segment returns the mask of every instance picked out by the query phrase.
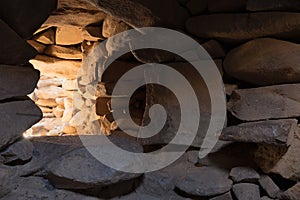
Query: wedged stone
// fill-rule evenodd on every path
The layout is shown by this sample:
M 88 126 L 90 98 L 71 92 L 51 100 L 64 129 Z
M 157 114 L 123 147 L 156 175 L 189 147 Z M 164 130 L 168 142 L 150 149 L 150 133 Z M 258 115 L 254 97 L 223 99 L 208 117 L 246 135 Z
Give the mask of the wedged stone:
M 214 40 L 210 40 L 202 44 L 201 45 L 213 59 L 220 58 L 221 58 L 225 57 L 226 53 L 223 47 L 218 41 Z
M 108 38 L 119 33 L 126 31 L 131 29 L 132 28 L 125 23 L 116 19 L 111 16 L 108 15 L 104 20 L 102 30 L 102 35 L 106 38 Z
M 37 52 L 33 47 L 32 47 L 25 41 L 7 25 L 4 21 L 0 19 L 0 27 L 1 31 L 0 36 L 0 42 L 2 45 L 0 53 L 0 64 L 17 65 L 27 63 L 29 59 L 30 59 L 36 56 Z M 3 8 L 2 6 L 1 9 Z
M 41 77 L 39 81 L 38 80 L 37 87 L 39 88 L 51 86 L 62 86 L 62 83 L 67 79 L 61 78 L 53 78 L 42 76 Z
M 222 169 L 211 167 L 202 167 L 200 168 L 194 168 L 190 169 L 186 172 L 186 176 L 176 182 L 176 187 L 185 192 L 191 195 L 199 196 L 202 197 L 213 196 L 228 192 L 231 188 L 232 184 L 232 182 L 228 177 L 229 174 L 228 171 Z
M 86 148 L 78 148 L 68 153 L 67 153 L 48 164 L 47 169 L 47 177 L 49 178 L 50 182 L 54 184 L 56 188 L 71 189 L 89 189 L 98 188 L 111 185 L 119 182 L 132 180 L 140 177 L 140 174 L 131 174 L 117 171 L 104 165 L 90 154 Z M 124 138 L 111 137 L 110 139 L 112 140 L 122 147 L 128 150 L 129 149 L 134 152 L 142 152 L 142 147 L 133 142 Z M 96 137 L 101 140 L 101 138 L 106 136 L 86 136 L 86 139 L 88 139 L 93 143 Z M 123 164 L 121 160 L 120 167 L 125 166 L 130 167 L 127 162 Z M 89 148 L 99 148 L 99 146 L 89 146 Z
M 253 40 L 235 49 L 228 53 L 224 62 L 224 67 L 226 72 L 231 76 L 240 80 L 257 85 L 270 85 L 284 83 L 292 83 L 300 81 L 300 68 L 298 64 L 300 60 L 298 56 L 300 52 L 300 45 L 294 43 L 268 38 L 259 39 Z
M 234 84 L 224 84 L 226 93 L 226 95 L 230 96 L 232 93 L 234 91 L 238 89 L 238 85 Z
M 299 159 L 300 145 L 299 134 L 297 131 L 291 139 L 290 145 L 287 147 L 278 146 L 270 145 L 258 145 L 258 148 L 254 155 L 255 161 L 260 168 L 266 173 L 273 173 L 278 174 L 287 179 L 294 180 L 300 180 L 300 163 Z
M 227 105 L 229 111 L 236 117 L 241 120 L 246 121 L 254 121 L 268 119 L 291 118 L 300 116 L 300 84 L 288 84 L 284 85 L 279 85 L 264 87 L 249 89 L 242 89 L 236 90 L 232 93 L 231 98 Z
M 82 34 L 82 28 L 67 26 L 63 26 L 65 27 L 57 27 L 56 32 L 56 44 L 61 45 L 73 45 L 81 43 L 83 41 Z
M 248 0 L 247 3 L 247 10 L 252 11 L 273 11 L 277 10 L 288 11 L 299 11 L 300 9 L 300 2 L 296 0 L 266 0 L 262 1 L 258 0 Z
M 52 113 L 53 109 L 48 107 L 40 106 L 39 107 L 43 113 Z
M 237 199 L 238 200 L 258 200 L 260 199 L 260 195 L 259 186 L 254 184 L 246 183 L 238 183 L 240 184 L 233 185 L 233 189 L 232 189 L 234 194 Z
M 27 40 L 27 43 L 31 45 L 37 52 L 41 54 L 42 53 L 43 53 L 46 47 L 46 46 L 34 40 Z
M 65 80 L 62 84 L 62 88 L 69 91 L 73 91 L 78 89 L 77 82 L 76 78 L 75 80 Z
M 247 167 L 236 167 L 232 169 L 231 168 L 230 174 L 230 178 L 235 182 L 257 182 L 260 177 L 260 176 L 253 168 Z
M 279 195 L 280 199 L 293 200 L 297 200 L 299 199 L 300 191 L 300 183 L 298 183 L 292 187 L 286 191 L 284 191 L 281 195 L 280 193 L 280 197 Z
M 247 0 L 226 0 L 222 1 L 214 0 L 207 0 L 208 7 L 208 11 L 213 13 L 216 12 L 233 12 L 244 11 L 246 8 Z
M 39 33 L 32 38 L 35 40 L 43 44 L 50 45 L 55 44 L 55 34 L 54 30 L 50 29 L 47 30 L 43 32 Z
M 104 19 L 106 15 L 106 14 L 96 9 L 92 10 L 87 10 L 80 8 L 60 8 L 53 12 L 52 11 L 52 15 L 44 22 L 43 26 L 53 27 L 52 26 L 58 27 L 71 26 L 79 28 L 83 28 L 88 25 L 93 24 L 100 24 Z
M 12 189 L 13 188 L 11 179 L 14 175 L 15 171 L 10 168 L 6 166 L 0 165 L 0 181 L 1 179 L 0 186 L 0 198 L 2 198 L 8 194 Z
M 206 38 L 213 38 L 218 39 L 225 42 L 240 42 L 256 38 L 270 36 L 274 36 L 279 38 L 290 39 L 298 40 L 298 34 L 300 27 L 300 13 L 272 12 L 262 13 L 228 14 L 223 14 L 205 15 L 193 17 L 188 20 L 186 24 L 187 31 L 199 37 Z
M 6 22 L 16 32 L 23 38 L 26 39 L 30 38 L 33 34 L 42 24 L 48 17 L 52 11 L 56 8 L 57 4 L 57 0 L 52 0 L 44 2 L 37 0 L 24 1 L 20 0 L 13 0 L 9 1 L 0 1 L 0 18 Z M 20 50 L 17 52 L 21 52 Z
M 18 66 L 0 65 L 0 83 L 1 87 L 0 94 L 0 100 L 1 100 L 13 97 L 21 96 L 25 96 L 28 94 L 32 93 L 39 79 L 40 74 L 38 70 L 36 70 L 31 66 Z
M 260 185 L 263 189 L 268 195 L 268 196 L 272 198 L 276 198 L 280 192 L 280 188 L 276 185 L 270 177 L 266 175 L 262 175 L 260 179 L 259 178 L 259 183 Z
M 51 87 L 46 87 L 40 88 L 35 90 L 35 94 L 38 98 L 43 99 L 51 99 L 59 97 L 72 97 L 72 92 L 68 91 L 65 91 L 63 88 L 54 86 L 49 86 Z
M 45 76 L 53 77 L 71 79 L 76 79 L 78 70 L 81 66 L 81 62 L 80 61 L 76 61 L 66 60 L 50 57 L 41 55 L 37 55 L 34 59 L 30 60 L 30 62 L 34 67 L 40 71 L 42 75 L 47 75 Z
M 232 200 L 233 199 L 231 194 L 232 193 L 228 192 L 224 194 L 210 199 L 211 200 Z
M 14 101 L 2 103 L 0 105 L 0 111 L 2 114 L 0 121 L 0 127 L 2 127 L 2 132 L 0 135 L 0 149 L 2 149 L 13 143 L 17 140 L 22 137 L 22 133 L 29 129 L 32 125 L 36 123 L 42 118 L 42 114 L 40 110 L 34 103 L 32 100 L 21 100 L 19 101 Z
M 56 99 L 40 99 L 37 101 L 35 101 L 36 104 L 40 106 L 53 107 L 57 106 L 57 104 L 55 100 Z
M 23 163 L 28 161 L 31 159 L 33 152 L 33 148 L 34 150 L 33 144 L 28 140 L 22 140 L 20 141 L 15 143 L 8 147 L 5 151 L 0 154 L 4 159 L 4 164 L 10 163 L 15 162 L 13 163 L 19 162 L 23 164 Z
M 297 125 L 298 121 L 294 119 L 282 119 L 280 120 L 273 120 L 256 122 L 252 122 L 240 124 L 236 126 L 232 126 L 230 127 L 224 128 L 220 136 L 220 140 L 239 142 L 245 142 L 265 144 L 282 145 L 289 146 L 294 135 L 297 130 Z
M 64 108 L 62 108 L 59 106 L 58 106 L 54 108 L 52 113 L 53 113 L 56 118 L 62 118 L 64 112 Z
M 206 11 L 207 9 L 207 0 L 189 0 L 186 5 L 186 6 L 192 15 L 198 15 Z
M 59 58 L 66 59 L 81 60 L 82 58 L 82 52 L 78 49 L 74 47 L 66 47 L 55 45 L 51 45 L 47 47 L 44 53 L 49 56 L 51 56 Z

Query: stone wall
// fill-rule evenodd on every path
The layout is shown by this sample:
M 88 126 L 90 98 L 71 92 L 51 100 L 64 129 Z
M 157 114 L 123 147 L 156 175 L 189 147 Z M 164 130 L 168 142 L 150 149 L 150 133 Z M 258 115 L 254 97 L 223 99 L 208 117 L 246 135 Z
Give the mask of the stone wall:
M 0 137 L 0 193 L 0 199 L 40 199 L 44 198 L 57 199 L 199 199 L 279 199 L 298 200 L 300 195 L 300 141 L 298 120 L 300 116 L 300 75 L 299 60 L 300 4 L 294 0 L 228 0 L 224 1 L 210 0 L 79 0 L 75 1 L 59 0 L 57 9 L 44 22 L 54 5 L 43 6 L 32 0 L 31 5 L 37 5 L 24 7 L 25 16 L 32 16 L 33 11 L 38 13 L 34 20 L 12 16 L 16 4 L 3 4 L 1 12 L 2 40 L 5 48 L 1 48 L 0 60 L 2 73 L 1 79 L 4 90 L 0 92 L 0 108 L 4 114 L 0 121 L 0 126 L 4 130 Z M 220 135 L 220 140 L 210 154 L 202 159 L 198 159 L 198 151 L 188 150 L 184 156 L 170 166 L 156 172 L 141 174 L 131 174 L 123 173 L 105 166 L 92 157 L 82 145 L 78 137 L 45 137 L 28 140 L 21 139 L 22 133 L 41 118 L 41 111 L 25 96 L 32 92 L 30 96 L 43 111 L 43 120 L 26 133 L 31 136 L 49 136 L 76 134 L 75 127 L 85 120 L 86 108 L 95 103 L 96 118 L 102 129 L 116 144 L 133 151 L 152 151 L 169 142 L 178 126 L 177 103 L 172 94 L 164 88 L 153 86 L 146 86 L 137 91 L 130 104 L 133 119 L 140 125 L 147 122 L 147 110 L 153 104 L 159 102 L 168 110 L 168 126 L 158 135 L 146 140 L 133 140 L 124 137 L 124 133 L 119 131 L 113 118 L 110 106 L 111 98 L 117 98 L 123 110 L 122 97 L 111 97 L 112 89 L 116 82 L 125 72 L 143 63 L 156 62 L 166 64 L 184 73 L 191 74 L 190 66 L 177 56 L 169 53 L 155 50 L 133 51 L 121 57 L 102 75 L 98 86 L 99 90 L 93 94 L 89 93 L 83 78 L 88 75 L 89 66 L 83 66 L 83 71 L 77 74 L 82 62 L 95 45 L 116 34 L 130 29 L 147 26 L 156 26 L 169 28 L 183 32 L 193 38 L 206 49 L 219 68 L 226 88 L 228 117 L 227 126 Z M 191 81 L 200 92 L 206 90 L 202 78 L 191 76 Z M 79 105 L 73 102 L 74 93 L 80 86 L 85 92 Z M 208 100 L 203 97 L 204 113 L 210 116 Z M 199 150 L 201 136 L 193 143 L 193 148 Z M 118 47 L 118 43 L 107 45 L 107 49 Z M 41 77 L 38 83 L 39 72 L 33 68 L 40 70 Z M 97 136 L 85 136 L 92 139 Z

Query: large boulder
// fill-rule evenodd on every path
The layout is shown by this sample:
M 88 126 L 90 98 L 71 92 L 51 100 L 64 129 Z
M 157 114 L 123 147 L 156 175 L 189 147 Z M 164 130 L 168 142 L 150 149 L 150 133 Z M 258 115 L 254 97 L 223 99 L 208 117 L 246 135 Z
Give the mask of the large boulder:
M 12 0 L 8 1 L 0 1 L 0 18 L 6 22 L 18 35 L 25 39 L 29 39 L 33 34 L 42 24 L 56 7 L 57 5 L 57 0 L 50 0 L 45 2 L 37 0 L 21 1 L 23 0 Z M 17 52 L 21 52 L 20 50 Z
M 2 45 L 0 52 L 0 64 L 17 65 L 27 63 L 29 59 L 33 58 L 37 53 L 37 51 L 27 43 L 13 30 L 1 19 L 0 20 L 0 27 L 1 31 L 0 36 L 0 42 Z
M 39 71 L 30 66 L 16 66 L 0 65 L 0 82 L 2 90 L 0 92 L 0 100 L 18 96 L 25 96 L 33 91 L 39 79 L 40 75 Z
M 293 39 L 297 40 L 299 39 L 300 21 L 300 13 L 272 12 L 262 12 L 260 13 L 230 14 L 221 14 L 205 15 L 193 17 L 189 19 L 186 23 L 187 31 L 199 37 L 206 38 L 215 38 L 227 42 L 238 42 L 245 41 L 256 38 L 268 36 L 275 36 L 279 38 Z
M 20 100 L 18 101 L 13 101 L 2 103 L 0 105 L 0 111 L 2 114 L 0 121 L 0 126 L 2 131 L 0 135 L 0 149 L 2 149 L 13 143 L 17 140 L 21 138 L 23 133 L 42 118 L 42 114 L 40 110 L 34 103 L 32 100 Z
M 300 45 L 289 42 L 268 38 L 253 40 L 231 51 L 226 57 L 224 64 L 225 71 L 231 76 L 240 80 L 257 85 L 270 85 L 284 83 L 292 83 L 300 81 L 300 64 L 299 66 L 300 59 L 298 56 L 300 52 Z
M 299 102 L 300 96 L 299 92 L 300 88 L 300 84 L 288 84 L 286 85 L 278 85 L 258 88 L 246 89 L 242 89 L 236 90 L 232 93 L 231 98 L 227 105 L 230 112 L 236 117 L 241 120 L 246 121 L 256 121 L 266 119 L 276 119 L 285 118 L 300 117 L 300 104 Z

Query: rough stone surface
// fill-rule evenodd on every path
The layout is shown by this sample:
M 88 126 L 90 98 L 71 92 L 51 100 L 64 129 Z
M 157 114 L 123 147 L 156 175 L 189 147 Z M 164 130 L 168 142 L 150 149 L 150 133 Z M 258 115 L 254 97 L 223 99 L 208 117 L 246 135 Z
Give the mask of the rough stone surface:
M 15 143 L 8 147 L 5 151 L 0 154 L 4 159 L 4 163 L 19 162 L 21 162 L 22 163 L 30 160 L 32 156 L 34 147 L 33 148 L 33 144 L 28 140 L 22 140 L 20 141 Z
M 211 200 L 232 200 L 233 199 L 231 194 L 232 193 L 228 192 L 224 194 L 210 199 Z
M 299 199 L 300 189 L 300 183 L 298 183 L 286 191 L 281 194 L 280 197 L 280 198 L 288 200 L 297 200 Z
M 34 124 L 38 122 L 42 118 L 42 114 L 39 108 L 35 105 L 33 101 L 29 100 L 23 100 L 17 101 L 8 102 L 0 104 L 0 112 L 2 115 L 0 121 L 0 127 L 6 127 L 0 135 L 0 149 L 2 149 L 13 143 L 17 140 L 22 137 L 22 134 Z
M 42 55 L 37 55 L 34 59 L 30 60 L 30 62 L 37 70 L 41 71 L 41 75 L 48 75 L 46 76 L 61 78 L 76 79 L 78 70 L 81 66 L 81 62 L 79 61 L 65 60 L 46 56 Z
M 163 63 L 170 62 L 174 61 L 175 57 L 172 53 L 156 49 L 140 49 L 142 50 L 137 50 L 131 51 L 134 57 L 139 61 L 143 63 Z
M 95 158 L 88 152 L 86 148 L 79 148 L 67 153 L 53 161 L 47 166 L 47 176 L 52 183 L 58 188 L 69 189 L 89 189 L 111 185 L 120 182 L 129 180 L 134 179 L 140 176 L 140 174 L 130 174 L 117 171 L 108 167 L 104 165 Z M 132 150 L 136 150 L 141 151 L 141 147 L 128 140 L 120 138 L 114 138 L 118 143 Z M 88 136 L 90 141 L 94 140 L 93 137 L 102 137 L 100 136 Z M 90 146 L 90 148 L 96 148 L 91 146 Z
M 11 179 L 14 175 L 14 170 L 11 169 L 11 168 L 1 165 L 0 166 L 0 181 L 1 179 L 0 186 L 0 198 L 2 198 L 10 192 L 12 188 L 12 184 Z
M 20 0 L 13 0 L 9 1 L 0 1 L 0 18 L 10 25 L 14 31 L 18 33 L 22 38 L 26 39 L 30 38 L 33 34 L 41 25 L 47 18 L 50 14 L 52 10 L 56 9 L 56 0 L 52 0 L 44 2 L 37 0 L 24 1 Z
M 247 10 L 252 11 L 267 11 L 271 10 L 272 11 L 278 10 L 287 11 L 295 11 L 295 10 L 299 11 L 300 9 L 300 2 L 296 0 L 266 0 L 262 1 L 258 0 L 248 0 L 247 3 Z
M 34 57 L 37 53 L 33 47 L 32 47 L 18 35 L 2 20 L 0 20 L 0 27 L 1 31 L 0 36 L 0 42 L 2 45 L 0 52 L 0 64 L 17 65 L 27 63 L 28 60 Z
M 259 178 L 259 183 L 260 185 L 263 189 L 268 195 L 269 196 L 273 198 L 276 198 L 280 191 L 280 189 L 273 181 L 270 177 L 266 175 L 262 175 L 260 179 Z
M 290 140 L 293 139 L 294 135 L 297 130 L 297 125 L 298 121 L 294 119 L 283 119 L 281 120 L 273 120 L 256 122 L 252 122 L 240 124 L 236 126 L 233 126 L 225 128 L 223 130 L 220 137 L 221 140 L 240 142 L 247 142 L 267 144 L 280 145 L 284 145 L 289 146 L 291 142 Z
M 225 170 L 209 167 L 204 167 L 200 168 L 193 168 L 187 171 L 187 172 L 186 176 L 181 179 L 177 180 L 176 187 L 177 187 L 181 190 L 191 195 L 200 196 L 211 196 L 221 194 L 227 192 L 231 189 L 232 183 L 232 182 L 228 177 L 228 172 Z
M 45 45 L 38 42 L 34 40 L 27 40 L 27 43 L 31 45 L 38 53 L 43 53 L 46 47 Z
M 259 39 L 253 40 L 231 51 L 226 57 L 224 64 L 224 68 L 227 73 L 231 76 L 240 80 L 257 85 L 269 85 L 285 83 L 292 83 L 300 81 L 300 68 L 299 64 L 300 60 L 298 56 L 300 52 L 300 45 L 294 43 L 268 38 Z
M 246 183 L 238 183 L 240 184 L 233 185 L 233 192 L 237 199 L 238 200 L 259 200 L 260 198 L 259 186 L 254 184 Z
M 261 37 L 271 36 L 275 36 L 281 38 L 297 39 L 300 26 L 300 13 L 273 12 L 269 12 L 267 13 L 256 13 L 234 14 L 224 14 L 204 15 L 190 18 L 186 23 L 186 27 L 189 32 L 199 37 L 206 38 L 216 38 L 226 42 L 239 42 L 256 38 Z
M 300 93 L 298 92 L 300 88 L 300 84 L 288 84 L 286 85 L 280 85 L 272 86 L 257 88 L 236 90 L 232 93 L 231 98 L 227 105 L 230 112 L 239 119 L 246 121 L 254 121 L 266 119 L 270 119 L 287 118 L 296 117 L 300 116 Z
M 0 65 L 0 100 L 18 96 L 25 96 L 33 91 L 39 79 L 40 74 L 38 70 L 36 70 L 31 66 L 18 66 Z
M 32 38 L 38 42 L 43 43 L 41 44 L 51 45 L 55 43 L 55 34 L 54 30 L 50 29 L 48 29 L 44 31 L 40 33 L 39 33 Z
M 249 167 L 236 167 L 232 169 L 231 168 L 230 175 L 231 179 L 235 182 L 257 182 L 260 177 L 260 175 L 253 169 Z
M 50 45 L 52 46 L 48 46 L 45 50 L 45 54 L 51 56 L 59 58 L 66 59 L 81 60 L 82 58 L 82 52 L 78 49 L 74 47 L 66 47 L 55 45 Z
M 123 22 L 113 18 L 114 17 L 108 16 L 104 19 L 102 30 L 102 35 L 106 38 L 108 38 L 112 36 L 127 30 L 132 29 L 127 24 Z
M 226 0 L 222 1 L 214 0 L 207 0 L 208 7 L 208 11 L 213 13 L 216 12 L 222 12 L 220 13 L 227 12 L 233 12 L 244 11 L 246 7 L 247 1 L 248 0 Z
M 81 43 L 83 41 L 82 34 L 82 29 L 80 28 L 68 26 L 63 26 L 65 27 L 58 27 L 56 31 L 56 44 L 61 45 L 72 45 Z

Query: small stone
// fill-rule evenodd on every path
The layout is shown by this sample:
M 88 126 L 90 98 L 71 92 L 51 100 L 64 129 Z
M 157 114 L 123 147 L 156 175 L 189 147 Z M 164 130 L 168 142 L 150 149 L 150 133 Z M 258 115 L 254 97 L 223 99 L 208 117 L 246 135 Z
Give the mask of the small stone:
M 53 109 L 48 107 L 40 106 L 39 107 L 43 113 L 52 113 L 53 111 Z
M 4 163 L 6 164 L 14 162 L 20 162 L 22 163 L 27 162 L 31 159 L 33 152 L 33 148 L 34 150 L 33 144 L 28 140 L 22 140 L 20 141 L 15 143 L 10 146 L 3 152 L 1 154 L 4 158 Z
M 259 186 L 254 184 L 246 183 L 238 183 L 240 184 L 233 185 L 233 192 L 237 200 L 258 200 L 260 199 L 260 195 Z
M 186 5 L 186 6 L 192 15 L 198 15 L 206 11 L 207 9 L 207 0 L 189 0 Z
M 64 108 L 62 108 L 58 106 L 53 109 L 53 113 L 56 118 L 61 118 L 62 117 L 64 112 Z
M 45 53 L 47 55 L 59 58 L 66 59 L 81 60 L 82 58 L 82 52 L 78 49 L 74 47 L 66 47 L 55 45 L 51 45 L 46 48 Z
M 75 109 L 73 108 L 66 108 L 64 111 L 62 119 L 63 122 L 67 122 L 71 121 L 72 118 L 75 114 Z
M 68 91 L 73 91 L 78 89 L 77 82 L 77 80 L 65 80 L 62 84 L 62 88 Z
M 127 25 L 127 24 L 123 22 L 113 18 L 113 17 L 108 15 L 105 19 L 103 23 L 102 34 L 105 38 L 107 38 L 112 37 L 112 36 L 127 30 L 131 29 L 131 27 Z
M 38 88 L 52 86 L 62 86 L 63 81 L 65 81 L 65 79 L 63 78 L 51 78 L 43 76 L 42 76 L 38 82 L 37 85 Z
M 232 200 L 233 199 L 231 194 L 232 193 L 228 192 L 224 194 L 210 199 L 211 200 Z
M 45 76 L 53 77 L 71 79 L 76 79 L 77 77 L 78 70 L 79 70 L 81 66 L 81 62 L 79 61 L 67 60 L 50 57 L 42 55 L 37 55 L 34 59 L 30 60 L 30 62 L 34 67 L 36 69 L 40 70 L 42 75 L 47 75 Z
M 297 183 L 297 184 L 290 188 L 286 191 L 285 190 L 282 194 L 281 193 L 279 197 L 283 199 L 290 200 L 297 200 L 299 199 L 300 189 L 300 183 Z
M 81 36 L 82 30 L 82 28 L 73 27 L 69 26 L 64 26 L 66 27 L 58 27 L 56 31 L 56 44 L 61 45 L 73 45 L 77 44 L 82 43 L 83 39 Z
M 232 180 L 228 179 L 228 175 L 229 175 L 227 171 L 221 169 L 210 167 L 204 167 L 200 168 L 193 168 L 187 171 L 185 176 L 177 181 L 176 186 L 177 187 L 181 190 L 191 195 L 200 196 L 212 196 L 220 194 L 227 192 L 231 189 L 232 184 Z
M 27 43 L 31 45 L 34 49 L 36 49 L 37 52 L 41 54 L 43 53 L 46 48 L 46 46 L 34 40 L 27 40 Z
M 35 94 L 38 98 L 43 99 L 51 99 L 59 97 L 72 97 L 72 93 L 70 91 L 66 91 L 60 87 L 52 86 L 48 87 L 46 87 L 40 88 L 35 90 Z
M 232 169 L 231 168 L 230 175 L 231 179 L 236 183 L 237 182 L 257 182 L 260 177 L 260 176 L 254 169 L 247 167 L 236 167 Z
M 55 32 L 51 29 L 49 29 L 41 33 L 38 33 L 38 35 L 36 35 L 32 38 L 35 40 L 38 42 L 39 42 L 43 44 L 50 45 L 55 43 Z
M 224 84 L 226 93 L 226 95 L 230 96 L 233 92 L 234 91 L 238 89 L 238 85 L 234 84 Z
M 38 101 L 35 101 L 36 104 L 40 106 L 52 107 L 56 107 L 57 105 L 57 104 L 55 100 L 56 99 L 38 99 Z
M 262 175 L 260 179 L 259 178 L 259 183 L 260 185 L 268 195 L 268 196 L 272 198 L 276 198 L 280 191 L 280 189 L 273 181 L 270 177 L 266 175 Z
M 67 125 L 64 125 L 62 131 L 63 133 L 67 134 L 71 134 L 72 135 L 76 133 L 77 133 L 77 131 L 75 127 Z

